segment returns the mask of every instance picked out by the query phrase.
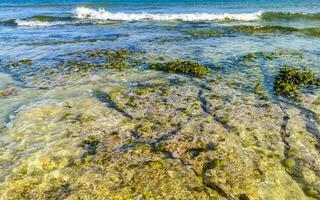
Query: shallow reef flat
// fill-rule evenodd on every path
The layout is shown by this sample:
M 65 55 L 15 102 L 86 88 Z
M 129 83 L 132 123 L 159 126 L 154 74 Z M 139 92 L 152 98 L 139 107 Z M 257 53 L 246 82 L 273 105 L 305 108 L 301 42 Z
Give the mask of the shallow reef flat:
M 319 71 L 296 66 L 279 66 L 284 59 L 289 65 L 299 60 L 308 59 L 313 55 L 283 49 L 275 52 L 254 52 L 230 58 L 225 62 L 215 63 L 211 66 L 191 60 L 180 60 L 169 58 L 151 57 L 142 52 L 135 52 L 128 49 L 98 49 L 73 53 L 60 60 L 54 67 L 42 68 L 32 68 L 36 61 L 24 61 L 8 62 L 0 76 L 0 119 L 0 199 L 7 199 L 237 199 L 241 200 L 270 199 L 320 199 L 320 106 Z

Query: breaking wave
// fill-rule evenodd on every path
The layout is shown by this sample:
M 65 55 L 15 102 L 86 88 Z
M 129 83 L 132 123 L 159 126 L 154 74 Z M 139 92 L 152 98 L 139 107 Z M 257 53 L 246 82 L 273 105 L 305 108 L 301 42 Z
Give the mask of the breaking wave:
M 74 17 L 80 19 L 108 20 L 125 21 L 153 20 L 162 21 L 171 21 L 175 20 L 188 21 L 215 21 L 232 20 L 247 21 L 251 21 L 260 19 L 262 12 L 247 13 L 233 14 L 228 13 L 218 14 L 201 13 L 179 14 L 162 14 L 140 13 L 127 13 L 121 12 L 113 13 L 109 12 L 104 9 L 98 9 L 98 10 L 82 7 L 77 7 L 74 12 Z
M 97 24 L 101 24 L 113 21 L 140 21 L 144 20 L 167 21 L 187 21 L 191 22 L 210 21 L 226 22 L 229 21 L 253 21 L 262 20 L 266 21 L 283 20 L 320 20 L 320 13 L 296 13 L 274 12 L 261 12 L 263 11 L 248 13 L 223 13 L 219 14 L 209 13 L 184 13 L 180 14 L 176 13 L 133 13 L 117 12 L 113 13 L 103 9 L 95 9 L 83 7 L 77 7 L 70 15 L 66 17 L 54 16 L 38 15 L 22 19 L 13 19 L 0 22 L 0 25 L 11 25 L 33 27 L 43 27 L 67 25 Z

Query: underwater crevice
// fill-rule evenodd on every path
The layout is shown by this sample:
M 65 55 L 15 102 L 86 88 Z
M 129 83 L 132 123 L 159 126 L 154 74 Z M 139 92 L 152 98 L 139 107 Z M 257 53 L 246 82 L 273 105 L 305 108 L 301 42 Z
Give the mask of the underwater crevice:
M 209 111 L 209 110 L 207 106 L 207 102 L 205 98 L 203 96 L 203 91 L 201 88 L 198 92 L 198 99 L 200 103 L 202 109 L 204 113 L 210 116 L 213 114 Z M 215 121 L 222 125 L 227 131 L 231 132 L 233 131 L 232 128 L 225 123 L 217 116 L 214 116 L 214 121 Z M 204 87 L 202 86 L 201 86 L 202 88 Z
M 274 101 L 275 99 L 278 103 L 281 102 L 294 107 L 299 110 L 301 115 L 303 115 L 306 125 L 306 129 L 308 133 L 310 133 L 317 141 L 319 146 L 320 144 L 320 132 L 318 128 L 317 129 L 317 124 L 319 124 L 317 114 L 313 111 L 302 106 L 294 102 L 280 98 L 274 96 Z
M 176 135 L 182 128 L 181 126 L 178 126 L 176 129 L 164 135 L 163 135 L 156 139 L 150 142 L 148 142 L 153 148 L 160 143 L 164 141 L 166 141 L 170 139 Z
M 100 102 L 104 103 L 107 107 L 115 110 L 122 114 L 125 117 L 131 119 L 133 119 L 133 117 L 122 109 L 118 107 L 116 102 L 113 101 L 111 96 L 107 93 L 99 91 L 95 91 L 94 93 L 93 91 L 93 96 L 97 98 Z
M 269 75 L 273 73 L 271 73 L 266 70 L 265 65 L 265 61 L 264 59 L 260 59 L 260 65 L 259 63 L 261 73 L 263 76 L 263 87 L 267 89 L 268 97 L 270 97 L 273 102 L 277 104 L 284 103 L 284 104 L 292 106 L 299 110 L 302 115 L 303 115 L 306 125 L 306 130 L 317 140 L 319 147 L 320 145 L 320 132 L 318 128 L 317 129 L 317 124 L 319 124 L 317 114 L 311 110 L 304 107 L 292 101 L 284 99 L 280 97 L 276 96 L 276 95 L 273 91 L 273 89 L 269 89 L 269 88 L 273 88 L 273 84 L 274 80 L 273 76 Z
M 285 170 L 290 177 L 298 184 L 306 196 L 310 196 L 308 192 L 310 188 L 313 188 L 312 184 L 308 183 L 306 179 L 304 177 L 302 170 L 303 161 L 304 160 L 297 159 L 290 156 L 289 152 L 291 148 L 287 138 L 290 134 L 287 129 L 287 126 L 290 119 L 290 117 L 285 110 L 285 108 L 280 104 L 279 104 L 281 109 L 284 113 L 283 122 L 281 126 L 280 134 L 285 147 L 284 154 L 285 158 L 281 163 L 285 169 Z M 316 173 L 315 170 L 311 170 Z

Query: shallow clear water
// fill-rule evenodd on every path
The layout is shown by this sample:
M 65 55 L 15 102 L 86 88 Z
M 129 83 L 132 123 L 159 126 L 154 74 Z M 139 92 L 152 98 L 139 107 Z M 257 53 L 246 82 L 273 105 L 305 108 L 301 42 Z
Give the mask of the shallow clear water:
M 319 123 L 316 116 L 320 114 L 320 106 L 316 103 L 320 93 L 319 88 L 306 88 L 300 103 L 289 99 L 276 97 L 272 82 L 282 66 L 296 67 L 300 69 L 310 69 L 318 76 L 320 72 L 320 0 L 278 0 L 271 1 L 255 0 L 149 1 L 145 0 L 117 1 L 94 0 L 90 1 L 32 0 L 1 0 L 0 5 L 0 191 L 3 190 L 4 198 L 13 197 L 25 199 L 36 198 L 64 198 L 67 194 L 74 198 L 103 199 L 106 191 L 116 196 L 127 192 L 122 185 L 116 186 L 118 180 L 130 184 L 118 177 L 122 169 L 132 167 L 138 159 L 164 159 L 164 163 L 173 161 L 149 152 L 145 155 L 126 155 L 135 143 L 144 142 L 152 147 L 162 142 L 169 146 L 167 150 L 174 155 L 184 157 L 183 147 L 195 145 L 176 138 L 201 133 L 198 137 L 219 144 L 223 139 L 214 137 L 226 137 L 228 142 L 223 145 L 226 160 L 234 154 L 233 147 L 239 150 L 240 155 L 231 158 L 237 172 L 226 172 L 235 176 L 228 181 L 251 185 L 252 189 L 244 189 L 251 198 L 260 195 L 261 199 L 276 199 L 277 195 L 285 191 L 284 186 L 289 185 L 293 187 L 281 198 L 286 199 L 303 199 L 310 189 L 320 192 L 319 180 L 319 151 L 311 143 L 320 143 Z M 68 71 L 61 68 L 62 63 L 70 61 L 99 62 L 87 56 L 93 50 L 126 48 L 134 55 L 128 61 L 138 63 L 127 70 Z M 167 61 L 173 60 L 193 60 L 211 68 L 213 72 L 202 79 L 181 75 L 161 73 L 149 67 L 150 62 Z M 239 149 L 250 152 L 256 159 L 262 151 L 269 156 L 260 166 L 280 166 L 276 169 L 270 168 L 265 169 L 267 178 L 259 185 L 250 181 L 257 179 L 256 174 L 249 178 L 249 182 L 237 182 L 238 177 L 247 175 L 241 160 L 233 160 L 240 158 L 248 159 L 248 168 L 255 166 L 257 162 L 249 155 L 240 153 Z M 88 153 L 83 141 L 96 134 L 101 144 L 95 153 L 112 153 L 114 161 L 102 167 L 88 161 L 88 166 L 81 165 Z M 134 96 L 136 88 L 156 85 L 156 93 L 137 98 L 142 101 L 140 110 L 127 105 L 128 96 Z M 182 168 L 192 166 L 199 177 L 206 165 L 205 160 L 211 156 L 209 151 L 199 160 L 192 160 Z M 290 158 L 299 164 L 299 176 L 291 174 L 284 164 Z M 153 124 L 152 131 L 140 134 L 136 129 L 148 123 Z M 254 91 L 258 82 L 268 98 L 258 98 Z M 231 187 L 225 190 L 235 199 L 242 195 L 241 191 Z M 33 64 L 14 67 L 14 63 L 31 60 Z M 293 138 L 282 138 L 285 131 L 292 132 Z M 302 177 L 302 166 L 307 166 L 305 170 L 312 175 Z M 254 126 L 257 130 L 254 136 L 247 134 L 248 130 L 256 130 L 249 126 Z M 99 96 L 96 91 L 102 91 L 112 96 Z M 165 125 L 155 121 L 159 118 L 167 120 Z M 180 177 L 172 175 L 173 186 Z M 229 116 L 232 120 L 222 124 L 224 117 Z M 100 155 L 91 159 L 98 162 L 104 155 Z M 289 155 L 290 150 L 299 151 L 298 155 Z M 265 192 L 266 185 L 276 192 Z M 141 180 L 133 183 L 138 185 L 145 180 L 142 175 Z M 96 189 L 86 195 L 87 188 L 92 188 Z M 254 59 L 244 57 L 254 54 Z M 72 189 L 61 190 L 66 185 Z M 275 57 L 266 60 L 268 54 Z M 170 171 L 183 170 L 177 167 Z M 182 191 L 178 182 L 177 191 Z M 111 97 L 119 101 L 110 102 Z M 166 97 L 165 92 L 173 94 Z M 278 175 L 272 175 L 273 169 Z M 273 157 L 280 157 L 275 162 Z M 153 181 L 147 180 L 146 185 Z M 132 195 L 136 199 L 141 197 Z

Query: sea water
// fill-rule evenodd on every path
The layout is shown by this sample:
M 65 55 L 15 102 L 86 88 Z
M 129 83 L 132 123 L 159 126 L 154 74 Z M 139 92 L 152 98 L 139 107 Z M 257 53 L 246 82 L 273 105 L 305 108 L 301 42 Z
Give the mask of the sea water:
M 200 182 L 198 189 L 206 186 L 201 181 L 214 177 L 211 173 L 197 172 L 205 177 L 194 177 L 194 173 L 182 171 L 191 167 L 202 169 L 208 166 L 205 161 L 215 154 L 206 149 L 203 157 L 187 158 L 188 150 L 182 151 L 186 146 L 195 150 L 200 149 L 191 138 L 197 138 L 225 153 L 223 159 L 230 161 L 224 177 L 216 179 L 227 180 L 219 186 L 236 199 L 243 192 L 257 199 L 275 199 L 279 195 L 285 199 L 298 199 L 310 191 L 319 190 L 319 162 L 314 145 L 319 137 L 319 124 L 316 120 L 319 113 L 319 90 L 307 88 L 300 103 L 277 96 L 273 88 L 273 82 L 281 67 L 287 66 L 305 70 L 312 70 L 317 76 L 320 72 L 320 0 L 314 0 L 211 0 L 189 1 L 185 0 L 169 1 L 136 0 L 118 1 L 93 0 L 89 1 L 63 0 L 0 0 L 0 190 L 4 198 L 29 199 L 63 198 L 67 196 L 88 199 L 102 199 L 108 194 L 140 198 L 135 186 L 145 182 L 154 191 L 159 190 L 170 195 L 177 188 L 177 194 L 188 195 L 191 184 Z M 69 71 L 62 68 L 66 62 L 100 62 L 82 55 L 91 52 L 124 48 L 131 52 L 135 58 L 128 61 L 136 64 L 124 71 L 106 69 L 81 72 L 77 69 Z M 213 72 L 202 79 L 174 73 L 161 73 L 151 69 L 149 63 L 165 61 L 192 60 L 210 68 Z M 154 160 L 164 163 L 170 172 L 164 182 L 153 171 L 162 170 L 161 165 L 153 165 L 152 173 L 137 161 L 152 164 Z M 306 171 L 292 175 L 284 164 L 289 157 L 301 166 L 306 166 Z M 163 154 L 138 148 L 143 144 L 153 147 L 163 143 L 169 146 Z M 136 97 L 136 89 L 152 87 L 150 94 L 141 92 L 142 96 Z M 260 158 L 263 173 L 249 167 L 258 165 L 253 158 Z M 254 92 L 258 85 L 264 90 L 264 97 L 258 97 Z M 251 172 L 265 177 L 257 184 L 250 180 L 261 180 L 250 176 Z M 283 136 L 288 129 L 293 136 L 289 139 Z M 172 186 L 169 191 L 163 189 L 169 180 Z M 95 147 L 88 145 L 88 140 L 94 138 Z M 159 180 L 160 187 L 153 187 L 153 180 Z M 226 186 L 228 182 L 237 187 L 229 190 Z M 140 107 L 129 101 L 137 99 Z M 247 185 L 249 190 L 236 190 Z M 190 163 L 177 161 L 181 157 Z M 300 152 L 299 156 L 287 153 Z M 166 152 L 175 155 L 168 158 Z M 182 188 L 184 182 L 188 192 Z M 308 173 L 305 180 L 302 173 Z M 177 171 L 183 175 L 175 176 Z M 132 185 L 131 189 L 123 190 Z M 292 190 L 287 189 L 288 184 Z

